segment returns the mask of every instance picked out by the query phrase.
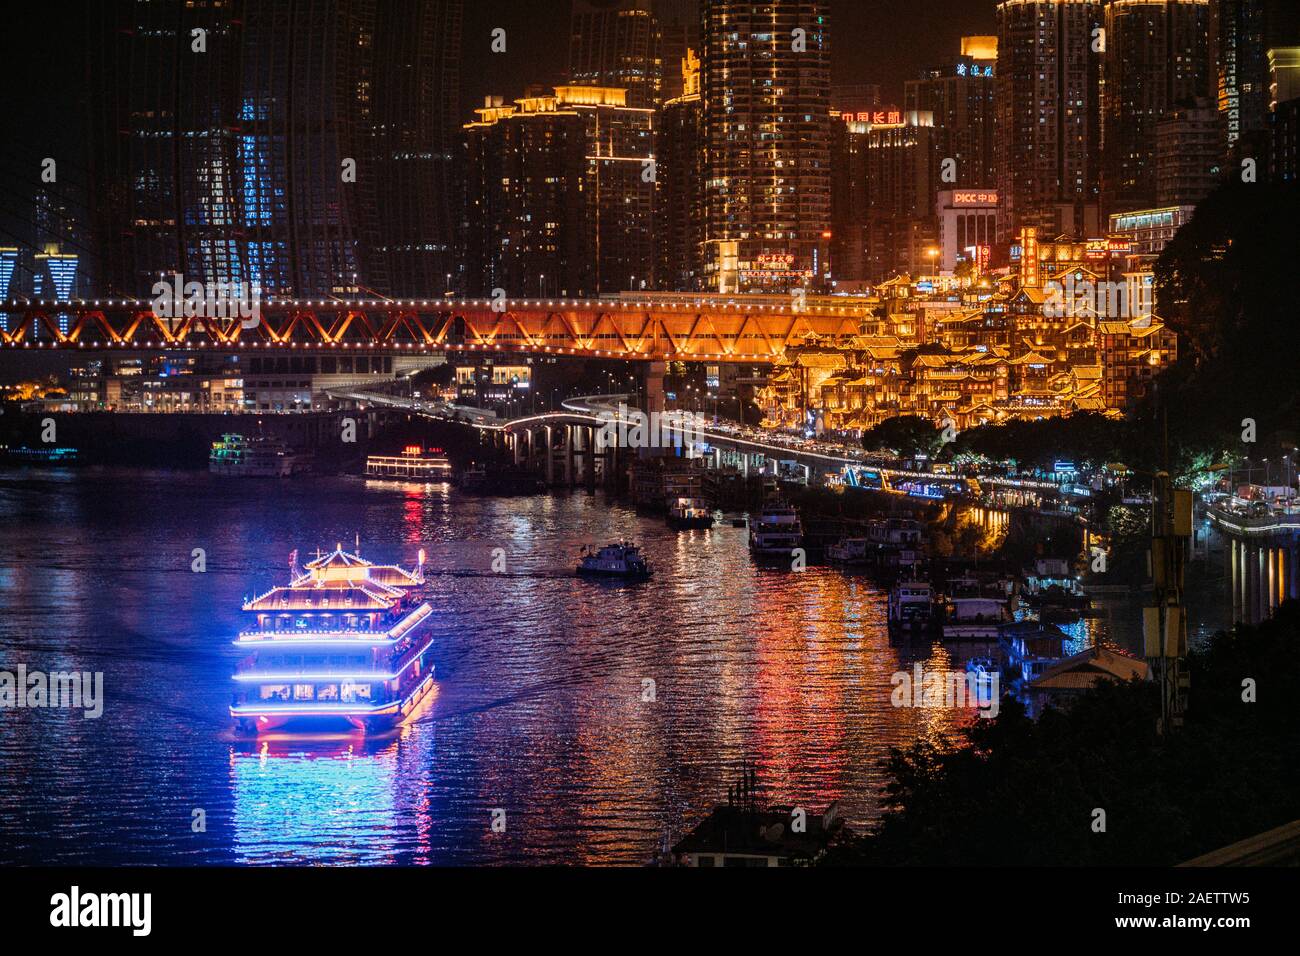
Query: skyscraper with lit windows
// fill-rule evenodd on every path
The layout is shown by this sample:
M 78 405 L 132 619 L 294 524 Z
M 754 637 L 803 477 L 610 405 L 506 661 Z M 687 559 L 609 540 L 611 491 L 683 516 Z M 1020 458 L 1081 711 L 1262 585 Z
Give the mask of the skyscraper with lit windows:
M 651 0 L 574 0 L 570 26 L 569 63 L 569 83 L 576 85 L 621 88 L 627 90 L 627 105 L 639 107 L 656 107 L 661 103 L 664 68 L 660 47 L 661 33 Z
M 1102 202 L 1107 214 L 1154 207 L 1157 202 L 1157 129 L 1162 120 L 1172 116 L 1179 106 L 1189 106 L 1209 92 L 1211 71 L 1208 40 L 1209 0 L 1110 0 L 1105 9 L 1107 48 L 1104 56 Z
M 146 296 L 161 273 L 182 272 L 189 281 L 244 282 L 274 296 L 320 297 L 347 292 L 426 294 L 445 288 L 460 198 L 450 170 L 458 144 L 457 54 L 461 0 L 230 0 L 220 3 L 108 0 L 89 6 L 87 62 L 91 125 L 87 138 L 96 248 L 96 284 L 105 293 Z
M 827 2 L 816 0 L 757 3 L 734 0 L 702 0 L 701 96 L 703 101 L 705 270 L 706 287 L 721 292 L 756 290 L 780 291 L 822 284 L 830 240 L 830 43 Z
M 1001 0 L 997 7 L 998 43 L 995 89 L 998 129 L 995 153 L 997 185 L 1003 212 L 999 219 L 1000 240 L 1007 241 L 1025 226 L 1038 228 L 1040 235 L 1095 235 L 1101 224 L 1099 204 L 1101 47 L 1098 42 L 1103 23 L 1103 4 L 1098 0 Z

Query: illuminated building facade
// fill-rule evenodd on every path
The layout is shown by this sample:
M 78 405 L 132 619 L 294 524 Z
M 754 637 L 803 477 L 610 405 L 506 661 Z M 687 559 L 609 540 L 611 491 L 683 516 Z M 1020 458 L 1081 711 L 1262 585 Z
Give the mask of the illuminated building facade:
M 699 61 L 693 50 L 688 50 L 681 64 L 681 95 L 665 102 L 660 112 L 655 142 L 657 190 L 655 204 L 656 286 L 661 289 L 671 291 L 696 291 L 702 289 L 704 236 L 703 221 L 703 105 L 699 90 Z
M 759 4 L 737 0 L 702 0 L 701 93 L 704 105 L 705 167 L 705 271 L 707 288 L 717 292 L 805 289 L 822 281 L 830 236 L 830 49 L 826 0 L 792 0 L 778 4 Z
M 939 138 L 930 113 L 904 112 L 890 107 L 850 114 L 833 114 L 833 215 L 832 270 L 837 283 L 859 281 L 880 282 L 898 274 L 914 274 L 937 267 L 934 203 L 940 171 Z
M 1109 234 L 1131 240 L 1134 256 L 1156 258 L 1180 228 L 1190 220 L 1194 212 L 1194 206 L 1174 206 L 1144 210 L 1136 210 L 1120 214 L 1112 214 L 1109 218 Z
M 864 283 L 868 281 L 867 259 L 869 206 L 865 157 L 866 139 L 862 127 L 855 123 L 841 121 L 843 117 L 857 114 L 832 111 L 832 217 L 830 253 L 833 280 L 838 288 L 847 283 Z
M 667 101 L 684 95 L 685 91 L 682 75 L 676 66 L 686 57 L 688 50 L 699 52 L 700 46 L 700 14 L 698 0 L 652 0 L 652 9 L 660 29 L 660 49 L 663 71 L 662 101 Z
M 427 296 L 443 292 L 456 285 L 459 268 L 454 240 L 462 206 L 458 161 L 461 155 L 460 61 L 462 0 L 386 0 L 375 5 L 377 53 L 373 70 L 374 91 L 370 127 L 378 234 L 377 256 L 383 263 L 387 287 L 381 290 L 394 297 Z M 384 276 L 372 276 L 372 285 Z
M 1216 55 L 1215 90 L 1225 143 L 1235 159 L 1260 157 L 1264 148 L 1269 120 L 1269 49 L 1300 43 L 1300 5 L 1291 0 L 1211 0 L 1210 40 Z
M 1110 0 L 1106 7 L 1106 51 L 1104 57 L 1102 203 L 1109 214 L 1157 204 L 1157 127 L 1181 103 L 1193 103 L 1210 89 L 1210 64 L 1208 40 L 1209 16 L 1208 0 Z
M 1092 51 L 1103 10 L 1101 0 L 1003 0 L 998 5 L 998 58 L 995 70 L 995 98 L 998 117 L 995 154 L 996 184 L 1004 210 L 999 222 L 1002 241 L 1009 241 L 1024 225 L 1040 229 L 1043 235 L 1094 234 L 1099 225 L 1100 99 L 1100 57 Z
M 88 138 L 91 195 L 95 196 L 96 285 L 105 294 L 146 295 L 161 273 L 181 272 L 195 282 L 244 282 L 271 296 L 321 296 L 354 290 L 389 294 L 397 285 L 427 293 L 431 275 L 447 272 L 447 248 L 451 242 L 450 135 L 456 130 L 456 68 L 461 0 L 395 0 L 381 5 L 362 0 L 232 0 L 222 3 L 108 1 L 92 5 L 88 25 L 88 72 L 102 81 L 87 87 L 93 123 Z
M 1272 182 L 1295 183 L 1300 180 L 1300 47 L 1283 47 L 1269 50 L 1271 80 L 1270 87 L 1270 113 L 1269 174 Z
M 7 299 L 13 294 L 13 281 L 19 258 L 19 248 L 12 246 L 0 247 L 0 300 Z M 9 331 L 9 315 L 0 312 L 0 326 Z
M 1132 243 L 1127 240 L 1041 241 L 1027 228 L 1017 244 L 1023 249 L 1019 271 L 998 281 L 971 277 L 949 289 L 929 291 L 930 282 L 897 278 L 877 285 L 877 295 L 857 306 L 863 313 L 863 333 L 847 343 L 834 344 L 814 338 L 788 351 L 755 397 L 768 426 L 802 430 L 813 419 L 832 432 L 856 434 L 898 415 L 919 415 L 938 423 L 952 421 L 960 430 L 989 422 L 1042 419 L 1086 410 L 1116 417 L 1147 393 L 1153 378 L 1177 359 L 1177 336 L 1128 287 Z M 1058 296 L 1063 284 L 1070 295 Z
M 454 372 L 457 400 L 469 401 L 481 407 L 508 406 L 512 403 L 521 401 L 528 397 L 533 378 L 533 366 L 525 363 L 488 363 L 458 366 Z
M 468 178 L 465 224 L 467 292 L 488 297 L 497 287 L 517 297 L 573 296 L 650 287 L 654 260 L 653 234 L 653 110 L 627 106 L 623 89 L 564 85 L 548 95 L 536 90 L 507 107 L 498 98 L 476 112 L 480 119 L 465 125 Z
M 987 272 L 997 235 L 998 196 L 995 190 L 974 188 L 939 191 L 936 200 L 938 267 L 943 272 L 955 272 L 960 262 L 968 263 L 975 273 Z
M 496 97 L 476 112 L 480 119 L 465 126 L 466 146 L 465 291 L 472 296 L 489 296 L 501 288 L 509 297 L 575 295 L 594 286 L 586 242 L 588 214 L 581 187 L 586 173 L 584 123 L 575 111 L 506 106 Z
M 882 123 L 845 122 L 845 130 L 850 202 L 843 214 L 837 209 L 836 220 L 848 236 L 861 235 L 864 241 L 862 267 L 865 277 L 877 282 L 899 274 L 916 275 L 937 268 L 936 231 L 934 217 L 937 186 L 940 180 L 940 138 L 931 113 L 884 112 Z M 848 219 L 865 214 L 865 219 Z
M 164 0 L 152 3 L 104 2 L 87 7 L 88 74 L 98 80 L 86 88 L 93 122 L 88 131 L 90 193 L 94 198 L 97 285 L 106 294 L 144 295 L 162 272 L 182 271 L 200 281 L 217 277 L 247 280 L 246 259 L 234 234 L 241 228 L 239 175 L 240 65 L 243 30 L 239 2 L 224 6 Z M 191 52 L 192 32 L 198 30 L 206 47 L 202 56 Z
M 377 186 L 375 170 L 365 168 L 373 104 L 374 11 L 370 4 L 273 0 L 249 3 L 244 12 L 237 150 L 241 167 L 250 171 L 240 179 L 239 203 L 231 203 L 243 242 L 229 242 L 228 262 L 241 258 L 245 273 L 238 276 L 273 295 L 317 296 L 387 287 L 386 263 L 375 254 L 379 244 L 378 224 L 373 215 Z M 345 158 L 356 159 L 355 181 L 346 181 Z M 195 274 L 222 275 L 220 265 Z
M 961 55 L 953 61 L 927 71 L 921 78 L 907 81 L 904 85 L 904 111 L 931 112 L 939 134 L 941 156 L 955 160 L 954 178 L 944 180 L 945 185 L 990 188 L 995 181 L 995 125 L 994 90 L 997 55 L 997 38 L 992 36 L 963 37 Z
M 1173 362 L 1177 355 L 1177 338 L 1175 333 L 1158 320 L 1134 321 L 1105 321 L 1098 323 L 1098 342 L 1103 372 L 1103 397 L 1106 407 L 1113 409 L 1127 409 L 1147 394 L 1156 375 Z
M 570 24 L 569 65 L 568 81 L 574 85 L 621 88 L 627 90 L 627 105 L 657 108 L 662 100 L 664 62 L 662 58 L 660 29 L 651 0 L 574 0 Z

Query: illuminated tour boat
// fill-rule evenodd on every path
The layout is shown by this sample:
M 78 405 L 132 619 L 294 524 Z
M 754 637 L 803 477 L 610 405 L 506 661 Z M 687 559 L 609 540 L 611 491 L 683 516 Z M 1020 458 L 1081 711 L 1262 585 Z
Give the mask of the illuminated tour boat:
M 304 469 L 306 461 L 280 439 L 267 436 L 246 437 L 238 434 L 229 433 L 222 435 L 221 439 L 212 443 L 209 458 L 209 471 L 214 474 L 232 477 L 288 477 Z
M 250 654 L 238 664 L 234 677 L 238 688 L 229 710 L 240 730 L 255 734 L 280 728 L 291 729 L 381 731 L 402 722 L 433 688 L 431 606 L 423 600 L 423 549 L 413 571 L 394 565 L 376 565 L 338 547 L 299 568 L 296 550 L 290 557 L 290 584 L 276 587 L 244 603 L 242 609 L 254 617 L 251 628 L 241 632 L 234 644 Z
M 452 475 L 452 468 L 449 460 L 442 455 L 441 449 L 425 448 L 419 445 L 405 446 L 401 455 L 370 455 L 367 459 L 365 474 L 367 478 L 431 482 L 450 482 Z

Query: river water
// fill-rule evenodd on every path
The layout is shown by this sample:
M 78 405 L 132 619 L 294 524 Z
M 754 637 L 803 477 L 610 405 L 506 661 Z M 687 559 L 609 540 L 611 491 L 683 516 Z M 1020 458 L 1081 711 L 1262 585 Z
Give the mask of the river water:
M 0 709 L 0 862 L 100 864 L 361 863 L 644 863 L 721 801 L 746 761 L 756 769 L 764 801 L 820 810 L 838 799 L 851 826 L 867 825 L 877 814 L 882 761 L 892 747 L 949 734 L 973 717 L 969 710 L 894 707 L 891 676 L 919 661 L 929 670 L 962 669 L 954 648 L 891 646 L 885 627 L 886 595 L 866 578 L 814 566 L 800 573 L 754 567 L 742 528 L 680 532 L 597 495 L 469 498 L 448 487 L 320 477 L 277 481 L 219 479 L 205 473 L 88 469 L 0 470 L 0 670 L 78 670 L 104 673 L 104 714 L 96 720 L 68 710 Z M 436 611 L 437 694 L 412 722 L 387 737 L 281 738 L 249 744 L 232 736 L 227 713 L 242 599 L 285 579 L 289 553 L 352 544 L 357 536 L 367 559 L 412 565 L 420 548 L 428 551 L 429 598 Z M 652 583 L 624 586 L 586 582 L 571 575 L 581 545 L 621 539 L 642 543 L 657 571 Z M 1124 605 L 1080 626 L 1077 639 L 1130 642 L 1134 609 Z M 492 573 L 493 552 L 504 552 L 505 574 Z M 207 570 L 192 571 L 194 549 L 202 548 Z

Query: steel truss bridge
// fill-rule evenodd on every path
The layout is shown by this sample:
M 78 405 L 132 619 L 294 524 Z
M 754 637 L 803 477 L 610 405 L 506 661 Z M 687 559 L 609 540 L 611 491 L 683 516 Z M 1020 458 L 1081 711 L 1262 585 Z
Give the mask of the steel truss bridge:
M 0 347 L 5 349 L 128 350 L 354 349 L 389 352 L 500 351 L 611 359 L 769 364 L 779 360 L 788 348 L 814 339 L 842 344 L 861 332 L 862 308 L 817 304 L 796 310 L 791 303 L 677 296 L 578 300 L 270 300 L 261 303 L 257 321 L 235 317 L 160 317 L 149 300 L 125 299 L 55 301 L 18 299 L 0 302 Z

